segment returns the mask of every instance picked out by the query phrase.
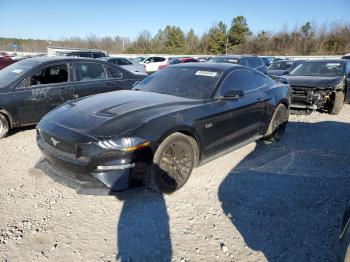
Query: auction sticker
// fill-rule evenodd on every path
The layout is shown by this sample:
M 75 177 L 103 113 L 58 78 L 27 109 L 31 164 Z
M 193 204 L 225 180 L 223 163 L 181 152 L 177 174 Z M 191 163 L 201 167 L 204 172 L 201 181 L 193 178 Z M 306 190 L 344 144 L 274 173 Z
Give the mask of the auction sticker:
M 24 70 L 20 69 L 16 69 L 11 71 L 13 73 L 14 73 L 18 74 L 22 72 Z
M 205 71 L 197 71 L 195 74 L 195 75 L 200 76 L 215 77 L 216 77 L 218 73 L 217 72 Z

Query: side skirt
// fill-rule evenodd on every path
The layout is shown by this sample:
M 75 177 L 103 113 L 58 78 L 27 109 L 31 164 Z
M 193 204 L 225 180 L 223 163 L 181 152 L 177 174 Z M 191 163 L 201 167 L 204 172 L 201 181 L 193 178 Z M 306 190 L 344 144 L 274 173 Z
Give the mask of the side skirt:
M 197 167 L 205 164 L 220 157 L 229 153 L 240 148 L 245 146 L 262 138 L 264 136 L 262 135 L 257 135 L 245 141 L 233 146 L 226 149 L 209 157 L 202 160 L 201 161 L 197 166 Z

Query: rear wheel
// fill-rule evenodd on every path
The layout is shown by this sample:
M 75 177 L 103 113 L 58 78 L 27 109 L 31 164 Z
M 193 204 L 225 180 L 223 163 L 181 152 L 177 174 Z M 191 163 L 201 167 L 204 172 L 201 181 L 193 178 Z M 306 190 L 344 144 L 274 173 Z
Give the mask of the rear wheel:
M 9 130 L 9 124 L 6 118 L 3 114 L 0 113 L 0 139 L 5 138 Z
M 151 171 L 146 181 L 146 185 L 153 190 L 162 193 L 171 193 L 181 188 L 186 183 L 190 176 L 196 160 L 197 150 L 196 152 L 197 146 L 196 142 L 193 138 L 180 133 L 174 133 L 165 139 L 158 148 L 154 156 Z
M 333 98 L 333 102 L 331 106 L 330 107 L 329 112 L 330 114 L 335 115 L 339 114 L 342 108 L 344 103 L 345 95 L 343 91 L 337 91 L 339 92 L 335 92 Z
M 277 142 L 281 139 L 284 134 L 286 126 L 288 122 L 289 114 L 287 109 L 283 104 L 279 104 L 276 109 L 271 119 L 268 130 L 264 138 L 265 141 L 272 142 Z

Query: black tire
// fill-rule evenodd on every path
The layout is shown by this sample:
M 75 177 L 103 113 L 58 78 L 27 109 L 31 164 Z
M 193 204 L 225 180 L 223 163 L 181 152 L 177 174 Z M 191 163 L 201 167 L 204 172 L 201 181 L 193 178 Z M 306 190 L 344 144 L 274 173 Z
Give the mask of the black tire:
M 197 160 L 197 143 L 192 137 L 179 133 L 174 133 L 166 138 L 157 149 L 153 159 L 153 165 L 145 182 L 146 186 L 157 192 L 170 194 L 178 190 L 186 183 L 190 176 L 193 168 Z
M 272 117 L 267 131 L 263 140 L 269 142 L 278 142 L 283 136 L 288 122 L 289 114 L 288 110 L 287 109 L 283 104 L 279 104 L 276 109 Z
M 0 113 L 0 139 L 4 138 L 6 137 L 9 130 L 9 124 L 6 117 L 4 117 L 6 116 Z
M 328 114 L 335 115 L 339 114 L 342 108 L 344 103 L 345 95 L 343 91 L 337 91 L 339 92 L 335 92 L 333 96 L 333 102 L 330 107 L 329 112 L 330 113 Z

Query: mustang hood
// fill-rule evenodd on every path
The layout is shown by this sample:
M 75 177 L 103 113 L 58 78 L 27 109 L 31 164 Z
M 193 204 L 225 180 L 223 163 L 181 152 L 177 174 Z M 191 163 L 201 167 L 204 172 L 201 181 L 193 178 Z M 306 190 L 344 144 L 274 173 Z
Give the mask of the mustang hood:
M 293 86 L 302 87 L 306 87 L 318 89 L 326 89 L 333 88 L 338 85 L 342 78 L 338 76 L 339 77 L 328 77 L 308 76 L 284 76 L 283 78 L 287 79 L 289 84 L 293 87 Z
M 135 91 L 116 91 L 92 96 L 69 102 L 52 111 L 45 116 L 42 121 L 48 121 L 75 131 L 94 137 L 105 137 L 114 136 L 117 134 L 121 135 L 136 128 L 155 117 L 181 109 L 200 103 L 196 100 L 149 92 Z

